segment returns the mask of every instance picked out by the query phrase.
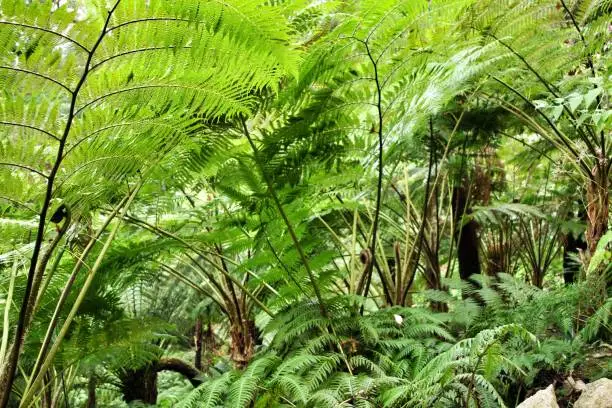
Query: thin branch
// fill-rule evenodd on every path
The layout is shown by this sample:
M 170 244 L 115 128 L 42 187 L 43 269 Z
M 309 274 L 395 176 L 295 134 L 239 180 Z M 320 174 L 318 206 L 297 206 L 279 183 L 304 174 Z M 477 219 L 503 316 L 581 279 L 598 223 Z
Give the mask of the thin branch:
M 229 279 L 240 288 L 240 290 L 248 296 L 265 312 L 270 316 L 274 318 L 274 313 L 268 308 L 237 279 L 220 267 L 208 257 L 205 253 L 186 241 L 182 238 L 172 233 L 150 224 L 145 221 L 136 218 L 126 214 L 123 218 L 134 223 L 137 225 L 144 226 L 148 229 L 155 232 L 157 234 L 170 238 L 180 243 L 192 251 L 203 259 Z
M 57 80 L 56 80 L 49 76 L 33 71 L 7 66 L 1 65 L 0 69 L 4 69 L 9 70 L 20 72 L 39 77 L 49 81 L 61 87 L 67 91 L 71 94 L 72 90 L 67 86 Z
M 17 200 L 4 196 L 0 196 L 0 199 L 2 199 L 17 205 L 26 209 L 32 212 L 32 213 L 39 213 L 31 207 Z
M 413 283 L 416 275 L 422 250 L 422 245 L 426 220 L 426 216 L 430 198 L 431 180 L 431 176 L 433 164 L 433 150 L 434 146 L 433 123 L 430 116 L 429 124 L 430 136 L 430 146 L 428 170 L 425 193 L 425 199 L 422 218 L 417 239 L 417 253 L 414 259 L 414 267 L 403 293 L 401 303 L 404 304 L 409 290 Z M 435 182 L 437 185 L 437 176 Z
M 149 18 L 146 18 L 131 20 L 108 28 L 107 33 L 109 33 L 122 27 L 128 26 L 128 25 L 140 23 L 145 22 L 153 22 L 164 21 L 169 22 L 167 21 L 174 22 L 193 22 L 193 19 L 176 18 L 172 17 L 153 17 Z
M 569 9 L 566 4 L 564 0 L 560 0 L 562 6 L 569 16 L 571 20 L 574 27 L 578 33 L 585 48 L 588 50 L 588 46 L 585 38 L 582 31 L 577 22 L 573 13 Z M 596 75 L 595 71 L 594 66 L 591 55 L 587 51 L 587 63 L 594 78 Z
M 83 45 L 77 41 L 65 35 L 52 30 L 37 26 L 22 23 L 18 23 L 9 21 L 0 21 L 0 25 L 4 24 L 5 25 L 9 25 L 26 28 L 37 30 L 51 34 L 55 35 L 69 41 L 88 53 L 92 52 Z
M 564 0 L 561 0 L 561 4 L 570 17 L 574 26 L 580 37 L 586 51 L 587 65 L 590 68 L 593 78 L 597 77 L 592 57 L 588 49 L 588 45 L 581 29 L 577 22 L 573 13 L 569 9 L 566 4 Z M 600 147 L 602 151 L 602 156 L 605 160 L 606 156 L 606 146 L 604 133 L 603 129 L 600 134 Z M 601 101 L 601 97 L 597 94 L 597 100 L 598 106 Z M 596 83 L 593 87 L 597 88 Z M 612 161 L 610 164 L 612 165 Z
M 520 98 L 543 117 L 543 118 L 549 125 L 553 131 L 572 154 L 576 160 L 578 160 L 580 165 L 589 179 L 592 179 L 592 175 L 590 170 L 583 160 L 580 155 L 569 142 L 571 141 L 560 132 L 560 131 L 548 116 L 541 110 L 536 108 L 536 106 L 527 98 L 517 90 L 509 85 L 507 83 L 496 77 L 493 77 L 493 79 L 501 84 L 517 95 Z
M 116 58 L 132 54 L 143 52 L 163 50 L 187 49 L 191 49 L 191 46 L 183 46 L 179 47 L 173 46 L 165 46 L 163 47 L 150 47 L 135 49 L 127 51 L 112 55 L 104 59 L 103 59 L 92 65 L 90 71 L 93 71 L 105 63 Z
M 60 140 L 60 138 L 50 132 L 40 128 L 26 124 L 18 123 L 16 122 L 0 121 L 0 125 L 5 125 L 10 126 L 21 127 L 38 131 L 58 141 Z
M 120 0 L 117 1 L 109 12 L 99 37 L 90 51 L 71 39 L 55 32 L 32 26 L 30 28 L 39 29 L 55 34 L 70 40 L 85 50 L 88 54 L 81 77 L 73 92 L 67 115 L 66 127 L 60 139 L 56 158 L 47 180 L 47 186 L 42 208 L 40 213 L 37 234 L 33 249 L 24 293 L 16 329 L 14 344 L 8 361 L 3 370 L 2 374 L 5 385 L 0 397 L 0 407 L 4 408 L 8 406 L 18 362 L 26 328 L 26 317 L 29 300 L 32 295 L 32 289 L 41 246 L 44 239 L 44 232 L 46 224 L 46 218 L 53 194 L 54 182 L 62 161 L 64 148 L 73 123 L 77 98 L 80 90 L 86 80 L 93 55 L 105 36 L 109 21 Z M 21 25 L 15 23 L 0 22 L 0 24 L 6 24 Z
M 549 83 L 521 54 L 508 44 L 489 32 L 488 35 L 496 40 L 506 48 L 514 55 L 521 60 L 528 70 L 533 73 L 542 84 L 555 98 L 559 98 L 558 89 Z M 566 104 L 562 104 L 563 109 L 571 119 L 575 129 L 590 150 L 592 154 L 597 154 L 588 136 L 583 132 L 581 127 L 577 125 L 577 119 L 570 109 L 568 108 Z
M 364 290 L 363 296 L 367 298 L 371 281 L 371 277 L 376 257 L 376 248 L 378 228 L 382 196 L 383 170 L 384 170 L 383 153 L 383 120 L 382 97 L 382 91 L 377 64 L 366 41 L 364 44 L 369 58 L 373 67 L 376 87 L 376 92 L 377 98 L 376 105 L 378 116 L 378 173 L 375 210 L 372 228 L 372 233 L 370 251 L 373 258 L 368 267 L 366 272 L 367 276 L 366 284 Z M 388 293 L 388 287 L 378 268 L 381 278 L 381 282 L 386 293 Z M 363 304 L 360 312 L 363 313 Z
M 5 162 L 0 162 L 0 166 L 16 167 L 22 169 L 27 170 L 36 174 L 46 179 L 50 177 L 38 170 L 29 166 L 15 163 Z
M 315 277 L 302 247 L 290 221 L 287 216 L 274 188 L 273 183 L 260 160 L 259 156 L 259 152 L 252 139 L 248 130 L 245 119 L 241 116 L 241 120 L 244 133 L 251 147 L 256 162 L 259 167 L 268 187 L 268 191 L 274 202 L 281 216 L 287 227 L 288 231 L 298 253 L 304 267 L 308 275 L 316 297 L 319 303 L 319 307 L 322 315 L 327 318 L 330 318 L 328 313 Z

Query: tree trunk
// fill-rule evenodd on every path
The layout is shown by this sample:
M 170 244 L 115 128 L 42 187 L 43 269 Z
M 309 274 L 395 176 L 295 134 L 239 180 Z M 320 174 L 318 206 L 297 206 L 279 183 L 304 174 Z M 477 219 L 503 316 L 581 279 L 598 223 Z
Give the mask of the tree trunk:
M 463 217 L 470 214 L 469 201 L 468 193 L 463 186 L 453 188 L 452 208 L 455 224 L 459 226 L 456 236 L 457 242 L 457 252 L 459 267 L 459 273 L 462 280 L 468 280 L 472 274 L 481 274 L 481 268 L 478 249 L 479 245 L 477 232 L 479 225 L 475 220 L 471 220 L 465 223 L 463 221 Z
M 541 269 L 542 268 L 536 267 L 535 267 L 532 272 L 532 279 L 531 277 L 532 282 L 531 283 L 538 288 L 542 289 L 543 287 L 543 282 L 544 274 Z
M 96 400 L 96 380 L 94 376 L 92 375 L 89 379 L 87 388 L 88 392 L 88 396 L 86 404 L 86 408 L 96 408 L 97 403 Z
M 257 334 L 255 325 L 252 320 L 245 320 L 242 325 L 236 324 L 233 323 L 230 330 L 231 338 L 231 344 L 230 357 L 238 369 L 239 368 L 244 368 L 251 359 L 254 353 L 254 348 Z
M 202 370 L 202 318 L 197 318 L 195 326 L 194 340 L 195 346 L 195 352 L 194 365 L 197 370 Z
M 146 404 L 155 405 L 157 397 L 157 373 L 161 371 L 172 371 L 183 375 L 195 388 L 202 383 L 199 379 L 200 371 L 189 364 L 179 359 L 173 358 L 163 358 L 158 361 L 138 369 L 130 369 L 122 371 L 119 376 L 122 384 L 121 389 L 125 402 L 130 402 L 139 400 Z
M 592 171 L 592 176 L 587 189 L 587 230 L 586 237 L 590 254 L 594 254 L 598 243 L 601 238 L 606 232 L 608 228 L 609 204 L 609 172 L 605 171 L 606 163 L 603 159 L 603 163 L 599 167 L 595 167 Z
M 571 232 L 567 234 L 563 243 L 563 275 L 565 284 L 571 284 L 576 281 L 576 277 L 580 270 L 580 264 L 575 259 L 578 255 L 580 250 L 586 250 L 587 244 L 585 240 L 583 239 L 581 234 L 575 237 Z
M 144 367 L 137 369 L 132 369 L 124 370 L 120 376 L 122 386 L 121 389 L 124 400 L 129 403 L 133 401 L 140 401 L 143 403 L 152 405 L 156 404 L 157 396 L 157 371 L 153 363 Z

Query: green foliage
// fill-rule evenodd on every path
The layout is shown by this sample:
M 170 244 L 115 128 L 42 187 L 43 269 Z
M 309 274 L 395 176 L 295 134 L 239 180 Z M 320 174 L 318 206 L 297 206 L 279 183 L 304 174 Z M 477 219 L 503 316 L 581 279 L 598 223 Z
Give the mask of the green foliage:
M 443 406 L 452 406 L 470 395 L 474 402 L 496 401 L 490 406 L 504 406 L 503 400 L 493 385 L 501 373 L 520 376 L 521 370 L 516 363 L 509 359 L 513 350 L 520 350 L 521 344 L 533 344 L 536 338 L 518 325 L 508 325 L 482 331 L 473 338 L 466 339 L 454 344 L 439 341 L 441 335 L 451 339 L 435 316 L 425 310 L 413 309 L 394 309 L 362 317 L 356 315 L 326 322 L 311 322 L 309 326 L 318 328 L 307 333 L 301 332 L 307 319 L 293 320 L 294 313 L 280 318 L 281 326 L 269 351 L 255 360 L 244 373 L 239 374 L 227 391 L 224 404 L 228 406 L 242 406 L 255 397 L 259 407 L 286 403 L 298 406 Z M 203 384 L 188 397 L 191 404 L 203 404 L 208 400 L 222 378 Z M 302 342 L 296 342 L 292 334 L 300 330 Z M 214 404 L 220 404 L 220 394 L 214 393 Z M 304 305 L 299 314 L 304 315 L 308 306 Z M 404 316 L 399 324 L 394 316 Z
M 354 2 L 326 0 L 0 1 L 0 296 L 0 398 L 11 394 L 10 404 L 90 406 L 95 392 L 99 406 L 126 406 L 126 372 L 139 376 L 163 360 L 181 358 L 173 378 L 154 373 L 150 391 L 160 406 L 201 407 L 513 407 L 528 391 L 572 375 L 587 381 L 610 373 L 610 366 L 598 361 L 611 340 L 611 235 L 609 231 L 610 119 L 609 0 L 363 0 Z M 22 350 L 13 347 L 18 322 L 25 329 Z M 10 389 L 8 361 L 19 368 Z M 60 222 L 53 216 L 59 207 L 69 210 Z

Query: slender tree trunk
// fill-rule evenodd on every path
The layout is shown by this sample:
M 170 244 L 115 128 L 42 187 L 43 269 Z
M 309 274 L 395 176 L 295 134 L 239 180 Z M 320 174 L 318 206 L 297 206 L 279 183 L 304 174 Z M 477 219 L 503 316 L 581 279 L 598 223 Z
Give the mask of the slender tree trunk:
M 542 289 L 543 287 L 543 282 L 544 274 L 541 269 L 541 268 L 537 267 L 533 269 L 532 274 L 532 285 L 536 286 L 538 288 Z
M 86 404 L 86 408 L 96 408 L 97 403 L 96 400 L 96 380 L 95 376 L 92 375 L 89 379 L 87 389 L 88 392 L 88 396 Z
M 0 408 L 7 407 L 12 389 L 21 349 L 27 329 L 28 313 L 29 304 L 39 295 L 32 291 L 35 281 L 37 268 L 47 220 L 47 214 L 50 208 L 54 187 L 55 180 L 62 163 L 64 152 L 74 119 L 77 99 L 81 88 L 85 82 L 90 71 L 90 67 L 93 56 L 105 35 L 110 19 L 120 0 L 118 0 L 109 11 L 102 29 L 95 43 L 87 52 L 87 58 L 83 71 L 77 84 L 71 92 L 70 103 L 67 112 L 66 123 L 56 151 L 56 158 L 50 172 L 47 177 L 47 183 L 45 195 L 39 215 L 37 233 L 30 262 L 24 294 L 15 331 L 14 345 L 11 349 L 8 360 L 1 369 L 0 378 Z
M 199 316 L 196 321 L 194 337 L 195 349 L 195 353 L 194 364 L 196 369 L 202 370 L 202 320 Z
M 52 391 L 52 382 L 51 377 L 48 372 L 44 379 L 44 390 L 42 394 L 41 401 L 41 407 L 44 408 L 52 408 L 53 404 Z

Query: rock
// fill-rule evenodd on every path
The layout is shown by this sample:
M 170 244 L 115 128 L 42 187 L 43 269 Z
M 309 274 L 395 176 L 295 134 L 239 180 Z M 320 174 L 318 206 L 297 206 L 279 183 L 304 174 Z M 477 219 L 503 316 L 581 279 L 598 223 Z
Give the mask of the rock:
M 566 394 L 579 393 L 581 393 L 586 388 L 586 384 L 581 380 L 574 380 L 572 376 L 568 376 L 565 380 L 564 383 Z
M 586 389 L 586 385 L 582 380 L 577 380 L 574 386 L 574 389 L 580 392 L 584 391 Z
M 605 378 L 603 378 L 588 384 L 587 384 L 579 399 L 574 404 L 574 408 L 612 408 L 612 380 Z
M 552 384 L 545 389 L 538 392 L 521 403 L 515 408 L 559 408 L 556 398 L 554 390 L 554 386 Z

